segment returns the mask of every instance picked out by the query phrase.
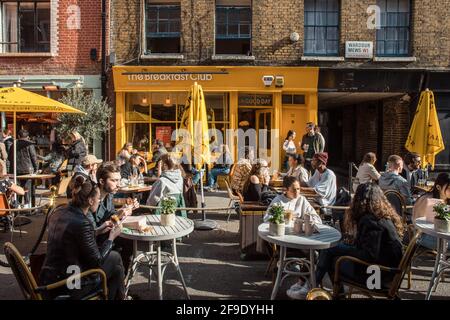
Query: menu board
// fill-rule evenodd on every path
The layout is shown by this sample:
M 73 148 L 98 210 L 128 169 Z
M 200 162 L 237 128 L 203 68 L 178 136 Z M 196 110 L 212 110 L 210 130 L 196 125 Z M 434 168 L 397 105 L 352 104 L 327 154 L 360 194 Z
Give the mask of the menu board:
M 156 130 L 155 138 L 164 142 L 164 144 L 171 143 L 172 129 L 170 126 L 158 126 L 157 125 Z

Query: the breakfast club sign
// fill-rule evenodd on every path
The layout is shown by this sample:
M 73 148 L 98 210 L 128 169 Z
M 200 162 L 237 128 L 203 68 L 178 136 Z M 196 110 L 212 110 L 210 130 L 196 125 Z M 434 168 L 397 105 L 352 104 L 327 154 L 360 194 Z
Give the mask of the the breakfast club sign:
M 183 82 L 190 81 L 188 82 L 197 81 L 210 81 L 214 80 L 214 73 L 124 73 L 128 80 L 134 82 L 161 82 L 170 81 Z

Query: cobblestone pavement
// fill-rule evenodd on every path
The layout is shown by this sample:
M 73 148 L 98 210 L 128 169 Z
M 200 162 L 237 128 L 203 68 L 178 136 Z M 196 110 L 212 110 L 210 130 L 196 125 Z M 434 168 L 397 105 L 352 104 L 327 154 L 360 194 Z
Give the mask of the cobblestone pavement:
M 235 215 L 231 216 L 230 222 L 226 221 L 227 215 L 223 213 L 208 213 L 208 218 L 216 220 L 218 224 L 218 229 L 211 231 L 195 231 L 181 243 L 177 246 L 179 259 L 191 299 L 269 299 L 272 287 L 271 278 L 264 275 L 268 260 L 242 260 L 239 248 L 239 237 L 238 233 L 239 223 Z M 434 257 L 426 259 L 417 259 L 414 264 L 413 273 L 413 284 L 411 290 L 401 289 L 401 298 L 423 300 L 431 275 Z M 43 215 L 32 217 L 32 223 L 23 227 L 22 237 L 17 230 L 14 236 L 14 243 L 22 253 L 29 252 L 38 234 L 43 222 Z M 155 281 L 149 289 L 147 278 L 147 271 L 143 269 L 137 272 L 130 287 L 130 294 L 141 299 L 157 299 Z M 22 295 L 10 268 L 0 267 L 0 299 L 22 299 Z M 164 299 L 184 299 L 184 293 L 178 277 L 173 268 L 169 267 L 165 273 L 164 294 Z M 226 206 L 228 202 L 224 192 L 207 194 L 207 206 Z M 437 299 L 448 299 L 450 295 L 450 285 L 448 280 L 444 280 L 433 297 Z M 279 293 L 278 299 L 286 299 L 285 291 L 295 279 L 287 279 Z M 0 245 L 9 240 L 12 234 L 0 232 Z M 4 259 L 4 255 L 0 254 L 0 258 Z M 402 287 L 406 288 L 406 280 Z M 194 219 L 200 216 L 190 216 Z

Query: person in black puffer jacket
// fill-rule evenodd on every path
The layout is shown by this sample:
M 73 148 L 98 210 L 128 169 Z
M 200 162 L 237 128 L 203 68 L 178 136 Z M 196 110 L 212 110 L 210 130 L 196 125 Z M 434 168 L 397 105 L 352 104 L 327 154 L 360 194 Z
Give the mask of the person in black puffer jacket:
M 353 244 L 341 243 L 332 248 L 320 251 L 319 259 L 316 270 L 316 280 L 319 285 L 327 272 L 333 280 L 335 264 L 338 258 L 344 256 L 351 256 L 370 263 L 391 267 L 398 267 L 403 255 L 403 249 L 401 240 L 404 232 L 404 228 L 399 216 L 389 203 L 380 187 L 374 183 L 370 182 L 359 185 L 350 208 L 346 213 L 345 222 L 345 231 L 354 236 Z M 365 267 L 345 261 L 339 271 L 341 276 L 356 282 L 364 284 L 372 274 L 367 272 Z M 291 298 L 300 299 L 305 297 L 310 288 L 309 284 L 305 282 L 294 285 L 287 293 Z M 392 275 L 381 271 L 381 287 L 385 288 L 392 280 Z
M 49 219 L 48 229 L 47 254 L 39 277 L 41 285 L 47 285 L 67 278 L 74 273 L 69 267 L 78 266 L 81 272 L 95 268 L 101 268 L 106 273 L 108 284 L 108 298 L 117 300 L 124 299 L 125 295 L 124 284 L 124 268 L 120 254 L 115 251 L 111 251 L 114 239 L 121 233 L 121 224 L 115 225 L 109 220 L 95 230 L 93 225 L 87 217 L 88 211 L 95 212 L 100 204 L 100 191 L 97 185 L 80 175 L 72 183 L 72 202 L 68 205 L 62 206 L 56 209 Z M 44 296 L 48 299 L 53 299 L 62 295 L 67 296 L 71 299 L 79 299 L 96 289 L 99 284 L 95 281 L 91 281 L 88 285 L 84 286 L 82 281 L 80 289 L 73 289 L 63 288 L 59 290 L 53 290 Z M 100 248 L 96 244 L 96 234 L 109 234 L 107 240 L 103 242 Z
M 68 160 L 67 167 L 69 171 L 74 170 L 76 166 L 80 165 L 82 161 L 87 154 L 87 147 L 83 137 L 76 131 L 73 131 L 71 134 L 72 143 L 67 151 L 67 157 L 66 157 Z

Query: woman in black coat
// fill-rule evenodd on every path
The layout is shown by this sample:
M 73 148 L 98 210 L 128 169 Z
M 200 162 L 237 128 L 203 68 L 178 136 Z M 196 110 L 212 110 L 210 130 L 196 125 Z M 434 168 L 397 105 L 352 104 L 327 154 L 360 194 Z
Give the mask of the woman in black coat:
M 76 166 L 80 165 L 82 161 L 87 154 L 87 147 L 84 138 L 76 131 L 72 131 L 71 136 L 72 142 L 67 152 L 67 157 L 68 161 L 67 165 L 69 169 L 70 170 L 74 170 Z
M 107 274 L 108 288 L 108 298 L 118 300 L 124 299 L 124 268 L 120 254 L 111 250 L 114 240 L 121 232 L 120 224 L 114 225 L 111 221 L 107 221 L 95 231 L 93 226 L 87 216 L 92 212 L 96 212 L 100 202 L 100 191 L 96 184 L 82 176 L 78 176 L 71 184 L 72 194 L 72 202 L 68 205 L 57 208 L 49 218 L 48 230 L 47 253 L 46 258 L 40 274 L 40 285 L 47 285 L 68 278 L 77 269 L 81 272 L 95 268 L 101 268 Z M 86 287 L 81 283 L 81 289 L 62 289 L 45 298 L 51 299 L 61 295 L 67 295 L 74 299 L 78 299 L 89 293 L 93 289 L 92 285 Z M 99 249 L 96 242 L 96 235 L 110 233 Z

